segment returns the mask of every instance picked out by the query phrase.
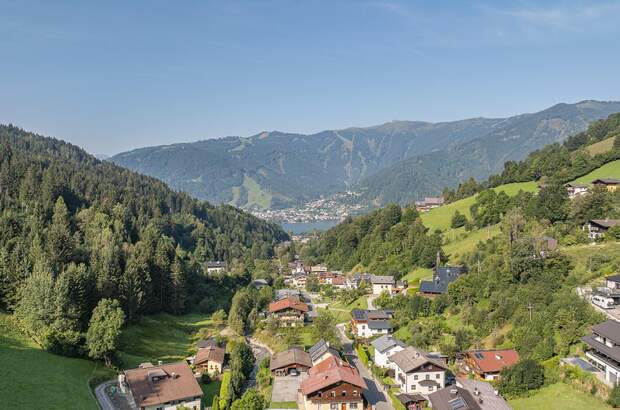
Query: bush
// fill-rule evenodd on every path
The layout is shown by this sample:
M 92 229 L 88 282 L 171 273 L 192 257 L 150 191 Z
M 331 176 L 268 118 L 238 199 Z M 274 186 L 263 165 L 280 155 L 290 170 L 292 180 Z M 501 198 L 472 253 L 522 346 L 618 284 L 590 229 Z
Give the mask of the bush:
M 201 381 L 203 384 L 207 384 L 211 382 L 211 378 L 208 372 L 205 372 L 201 374 Z
M 356 348 L 359 358 L 362 362 L 364 365 L 368 367 L 369 362 L 369 358 L 367 353 L 366 350 L 363 345 L 359 344 Z
M 220 396 L 219 406 L 221 410 L 227 408 L 227 399 L 229 396 L 231 377 L 230 371 L 226 371 L 223 375 L 222 382 L 220 387 L 220 391 L 219 398 Z
M 451 228 L 459 228 L 465 226 L 468 222 L 468 220 L 466 216 L 462 214 L 457 210 L 453 215 L 451 221 Z
M 532 390 L 542 387 L 545 379 L 544 369 L 540 364 L 535 361 L 530 359 L 526 359 L 509 368 L 505 369 L 501 372 L 501 381 L 499 385 L 499 390 L 503 395 L 510 396 L 517 396 Z
M 607 402 L 613 407 L 616 408 L 620 407 L 620 386 L 615 386 L 611 392 L 611 393 Z

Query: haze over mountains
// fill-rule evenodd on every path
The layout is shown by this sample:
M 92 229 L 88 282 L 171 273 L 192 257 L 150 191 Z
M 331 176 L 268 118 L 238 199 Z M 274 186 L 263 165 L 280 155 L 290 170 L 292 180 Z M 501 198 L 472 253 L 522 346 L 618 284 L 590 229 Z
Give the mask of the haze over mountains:
M 588 124 L 620 110 L 620 102 L 583 101 L 575 104 L 558 104 L 543 111 L 506 118 L 478 118 L 438 123 L 415 121 L 397 121 L 371 127 L 330 130 L 308 135 L 279 132 L 265 132 L 249 137 L 229 137 L 195 142 L 142 148 L 116 155 L 110 159 L 120 165 L 163 180 L 174 188 L 216 203 L 230 203 L 239 207 L 280 208 L 296 206 L 310 200 L 347 190 L 361 192 L 360 201 L 377 206 L 392 202 L 405 204 L 428 195 L 438 195 L 445 186 L 453 186 L 470 177 L 481 179 L 501 170 L 506 161 L 524 159 L 527 154 L 552 142 L 562 141 L 572 134 L 585 130 Z

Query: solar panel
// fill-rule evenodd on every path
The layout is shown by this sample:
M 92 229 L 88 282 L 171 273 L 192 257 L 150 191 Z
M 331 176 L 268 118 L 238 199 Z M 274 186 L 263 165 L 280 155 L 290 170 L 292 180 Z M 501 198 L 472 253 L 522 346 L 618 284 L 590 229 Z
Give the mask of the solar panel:
M 469 409 L 469 407 L 462 397 L 461 398 L 460 396 L 456 398 L 449 401 L 448 402 L 448 406 L 449 404 L 451 410 L 454 410 Z
M 480 359 L 484 359 L 484 356 L 479 352 L 477 352 L 474 354 L 476 358 Z

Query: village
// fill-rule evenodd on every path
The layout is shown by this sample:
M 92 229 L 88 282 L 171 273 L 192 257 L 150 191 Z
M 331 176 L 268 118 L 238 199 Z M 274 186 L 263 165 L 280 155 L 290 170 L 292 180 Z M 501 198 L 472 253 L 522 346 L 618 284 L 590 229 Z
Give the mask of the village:
M 115 381 L 102 384 L 95 392 L 103 409 L 156 409 L 169 408 L 216 409 L 223 408 L 231 370 L 229 341 L 242 340 L 250 345 L 255 359 L 252 374 L 245 387 L 268 385 L 271 397 L 269 409 L 336 410 L 380 410 L 395 409 L 418 410 L 430 408 L 437 410 L 500 410 L 512 408 L 496 388 L 504 372 L 521 362 L 519 353 L 513 348 L 475 349 L 452 352 L 428 351 L 399 339 L 399 325 L 394 310 L 378 306 L 404 295 L 417 295 L 430 301 L 448 294 L 451 284 L 469 273 L 470 266 L 444 264 L 438 255 L 431 277 L 409 283 L 406 279 L 364 272 L 345 272 L 334 270 L 323 264 L 307 265 L 296 256 L 296 260 L 281 268 L 281 286 L 273 290 L 269 281 L 257 278 L 250 285 L 257 293 L 265 289 L 272 299 L 258 315 L 259 325 L 253 334 L 236 334 L 228 328 L 197 341 L 192 355 L 179 362 L 143 362 L 137 368 L 124 370 Z M 620 382 L 620 274 L 608 275 L 599 286 L 577 289 L 577 293 L 609 318 L 594 326 L 591 334 L 580 338 L 586 347 L 583 355 L 561 357 L 561 365 L 575 367 L 592 375 L 611 388 Z M 591 219 L 583 228 L 592 244 L 603 239 L 608 230 L 619 224 L 619 219 Z M 210 261 L 205 264 L 205 272 L 210 275 L 226 274 L 228 267 L 224 261 Z M 219 394 L 213 402 L 204 401 L 203 390 L 214 381 L 218 380 Z M 552 237 L 541 237 L 541 257 L 557 248 L 558 242 Z M 441 206 L 443 201 L 438 198 L 429 198 L 415 205 L 422 212 Z M 568 184 L 566 188 L 571 199 L 588 194 L 588 186 Z M 308 336 L 323 319 L 325 336 L 310 344 Z M 592 181 L 613 193 L 620 181 L 605 179 Z

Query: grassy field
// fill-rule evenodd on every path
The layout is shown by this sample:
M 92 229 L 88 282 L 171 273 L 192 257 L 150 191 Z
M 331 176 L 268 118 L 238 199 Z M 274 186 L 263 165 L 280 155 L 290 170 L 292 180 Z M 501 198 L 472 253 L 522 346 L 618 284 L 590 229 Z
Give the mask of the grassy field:
M 354 309 L 368 309 L 367 299 L 367 295 L 363 295 L 358 298 L 353 302 L 347 305 L 342 304 L 339 300 L 329 305 L 330 309 L 342 309 L 350 311 Z
M 588 282 L 603 275 L 609 275 L 615 273 L 615 268 L 614 264 L 620 263 L 620 242 L 605 242 L 597 244 L 587 244 L 561 248 L 562 252 L 571 258 L 575 265 L 572 275 L 576 278 L 578 283 L 583 284 Z
M 143 362 L 149 361 L 155 363 L 159 360 L 166 362 L 181 360 L 195 351 L 195 344 L 198 338 L 197 332 L 202 328 L 213 326 L 211 321 L 207 316 L 199 314 L 189 314 L 181 316 L 175 316 L 167 314 L 158 314 L 142 318 L 138 323 L 131 325 L 124 329 L 120 339 L 119 348 L 119 355 L 125 368 L 135 367 Z
M 433 274 L 432 269 L 424 268 L 416 268 L 403 277 L 402 279 L 407 281 L 410 285 L 416 286 L 420 280 L 428 279 L 432 278 Z
M 499 235 L 500 231 L 500 226 L 499 224 L 467 232 L 464 228 L 452 229 L 447 230 L 443 235 L 445 243 L 443 250 L 449 257 L 450 262 L 457 262 L 459 258 L 474 250 L 477 244 L 482 241 L 485 241 Z
M 432 230 L 438 229 L 445 230 L 450 228 L 451 219 L 456 210 L 470 218 L 470 208 L 475 202 L 475 195 L 455 202 L 433 209 L 428 212 L 422 214 L 421 218 L 425 225 Z M 521 190 L 534 193 L 537 189 L 537 182 L 526 182 L 524 183 L 515 183 L 502 185 L 493 189 L 497 192 L 504 192 L 510 196 L 514 196 Z
M 222 382 L 221 380 L 213 380 L 207 384 L 199 383 L 203 391 L 203 397 L 202 399 L 205 407 L 211 406 L 214 397 L 219 394 Z
M 580 392 L 563 383 L 558 383 L 553 385 L 542 388 L 529 397 L 512 400 L 509 401 L 514 410 L 581 410 L 585 409 L 592 410 L 603 410 L 613 408 L 594 397 L 588 394 Z
M 592 156 L 610 151 L 612 149 L 615 137 L 611 137 L 606 139 L 590 145 L 586 148 L 587 152 Z
M 272 196 L 268 193 L 262 190 L 259 184 L 252 178 L 246 175 L 244 177 L 243 186 L 247 191 L 248 198 L 247 203 L 248 205 L 255 204 L 261 207 L 265 208 L 269 208 L 271 204 Z
M 269 406 L 269 408 L 278 409 L 298 409 L 298 404 L 295 402 L 271 402 Z
M 576 179 L 574 182 L 578 183 L 589 184 L 593 180 L 600 178 L 613 178 L 620 179 L 620 160 L 616 160 L 608 163 L 596 169 L 590 173 Z
M 32 409 L 36 408 L 57 409 L 77 408 L 82 409 L 99 409 L 97 403 L 90 390 L 89 381 L 90 377 L 113 377 L 112 373 L 100 364 L 88 360 L 58 356 L 42 350 L 28 338 L 15 330 L 15 326 L 10 317 L 5 314 L 0 313 L 0 362 L 2 366 L 2 376 L 3 380 L 0 384 L 0 407 L 7 409 Z

